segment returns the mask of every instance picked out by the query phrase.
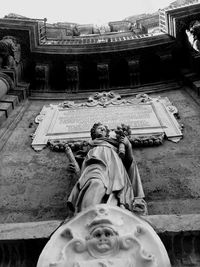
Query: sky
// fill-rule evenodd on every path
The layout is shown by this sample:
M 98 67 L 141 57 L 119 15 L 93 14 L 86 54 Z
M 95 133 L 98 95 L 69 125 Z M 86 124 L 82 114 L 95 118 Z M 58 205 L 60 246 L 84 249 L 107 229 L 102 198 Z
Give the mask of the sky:
M 47 18 L 47 22 L 51 23 L 58 22 L 74 22 L 82 24 L 88 23 L 99 24 L 105 23 L 111 21 L 120 20 L 132 15 L 144 13 L 151 13 L 156 11 L 160 8 L 168 6 L 174 0 L 105 0 L 31 0 L 7 0 L 1 2 L 0 15 L 1 18 L 10 13 L 14 13 L 28 17 L 33 18 Z

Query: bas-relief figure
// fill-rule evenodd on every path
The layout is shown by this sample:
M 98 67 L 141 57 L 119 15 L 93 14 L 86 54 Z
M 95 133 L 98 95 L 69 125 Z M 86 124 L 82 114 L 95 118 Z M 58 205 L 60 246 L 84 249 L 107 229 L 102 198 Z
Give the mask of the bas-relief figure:
M 190 23 L 189 29 L 186 29 L 186 34 L 189 42 L 192 47 L 195 51 L 200 52 L 200 22 L 198 21 L 194 21 Z
M 68 199 L 68 205 L 71 210 L 78 212 L 91 206 L 102 203 L 107 203 L 128 209 L 132 211 L 135 210 L 144 214 L 147 212 L 145 200 L 143 200 L 144 194 L 139 172 L 133 155 L 132 146 L 127 136 L 122 134 L 116 139 L 109 137 L 109 129 L 101 123 L 95 123 L 91 130 L 91 136 L 92 140 L 90 143 L 90 147 L 81 168 L 79 181 L 75 185 Z M 123 157 L 118 155 L 119 143 L 124 144 L 125 148 Z M 73 172 L 74 169 L 74 163 L 71 163 L 70 167 Z M 65 150 L 70 150 L 67 146 Z

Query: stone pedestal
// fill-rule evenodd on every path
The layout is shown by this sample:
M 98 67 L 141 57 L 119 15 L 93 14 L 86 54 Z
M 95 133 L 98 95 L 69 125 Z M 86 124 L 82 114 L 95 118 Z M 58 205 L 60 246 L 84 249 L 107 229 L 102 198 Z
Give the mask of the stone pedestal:
M 67 87 L 67 91 L 74 93 L 78 92 L 79 88 L 79 70 L 78 65 L 66 65 L 66 73 Z
M 129 70 L 130 84 L 132 86 L 136 85 L 140 85 L 141 83 L 140 74 L 140 70 L 139 59 L 133 59 L 128 61 Z
M 109 68 L 108 64 L 104 63 L 98 63 L 97 66 L 98 77 L 99 87 L 100 89 L 104 90 L 109 88 Z
M 47 90 L 49 87 L 49 65 L 47 64 L 37 64 L 35 67 L 35 76 L 36 84 L 36 88 L 40 90 Z

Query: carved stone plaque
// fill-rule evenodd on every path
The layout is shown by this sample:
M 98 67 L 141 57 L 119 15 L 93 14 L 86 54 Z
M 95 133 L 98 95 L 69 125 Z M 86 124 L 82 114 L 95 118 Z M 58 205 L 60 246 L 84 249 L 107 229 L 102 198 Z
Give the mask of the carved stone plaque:
M 122 123 L 131 126 L 131 135 L 147 135 L 160 133 L 164 133 L 169 137 L 176 137 L 180 138 L 182 135 L 179 125 L 172 113 L 169 109 L 169 105 L 165 105 L 166 99 L 152 99 L 148 101 L 141 101 L 141 99 L 135 98 L 136 99 L 123 100 L 119 99 L 106 104 L 107 100 L 103 102 L 93 101 L 77 104 L 71 102 L 67 102 L 63 104 L 46 106 L 42 109 L 41 114 L 37 119 L 40 123 L 35 135 L 32 145 L 35 150 L 39 150 L 43 148 L 49 140 L 84 140 L 90 138 L 90 129 L 95 122 L 101 122 L 109 127 L 109 129 L 113 129 Z
M 91 126 L 96 122 L 103 121 L 104 124 L 109 126 L 109 128 L 114 128 L 122 123 L 128 124 L 132 127 L 134 132 L 137 132 L 139 129 L 148 128 L 154 129 L 159 128 L 160 130 L 160 124 L 151 104 L 143 104 L 141 105 L 113 106 L 105 108 L 99 107 L 92 108 L 88 108 L 66 109 L 68 110 L 58 108 L 55 113 L 54 117 L 50 126 L 48 130 L 48 135 L 53 135 L 66 134 L 68 133 L 73 134 L 82 132 L 87 134 Z
M 157 234 L 149 224 L 139 217 L 124 209 L 117 207 L 101 204 L 85 210 L 79 213 L 72 219 L 67 221 L 61 226 L 53 234 L 43 250 L 38 260 L 37 267 L 124 267 L 171 267 L 171 265 L 165 248 Z

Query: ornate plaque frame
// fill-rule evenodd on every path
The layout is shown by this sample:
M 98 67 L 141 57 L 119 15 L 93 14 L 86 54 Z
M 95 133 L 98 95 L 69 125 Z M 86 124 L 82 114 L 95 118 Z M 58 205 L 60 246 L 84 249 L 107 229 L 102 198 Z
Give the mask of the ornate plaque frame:
M 122 99 L 121 96 L 111 92 L 104 92 L 102 93 L 97 93 L 89 98 L 88 101 L 81 103 L 75 103 L 71 101 L 66 101 L 56 105 L 51 104 L 43 107 L 40 113 L 36 118 L 36 121 L 39 125 L 33 137 L 32 148 L 37 151 L 42 150 L 48 142 L 54 143 L 56 141 L 74 142 L 88 140 L 90 139 L 90 129 L 95 122 L 101 122 L 106 125 L 112 130 L 122 123 L 130 125 L 131 129 L 131 140 L 134 145 L 146 145 L 161 144 L 164 136 L 177 143 L 182 137 L 181 128 L 174 115 L 177 113 L 177 109 L 172 105 L 168 98 L 151 98 L 147 95 L 138 95 L 134 98 L 128 99 Z

